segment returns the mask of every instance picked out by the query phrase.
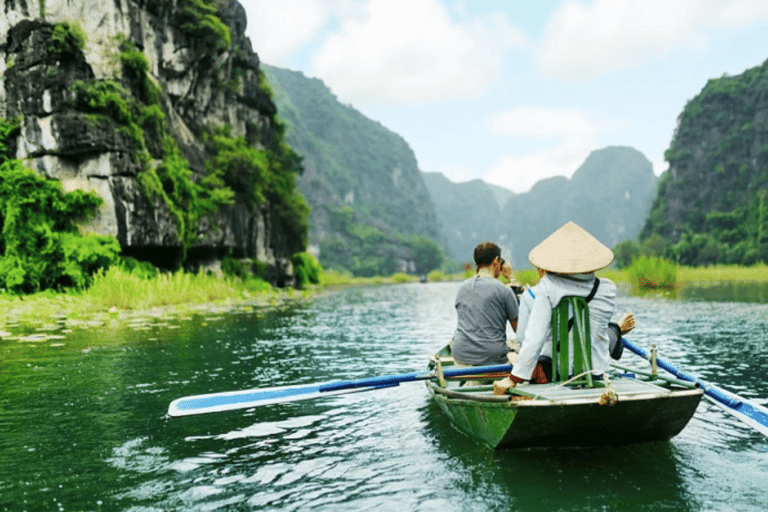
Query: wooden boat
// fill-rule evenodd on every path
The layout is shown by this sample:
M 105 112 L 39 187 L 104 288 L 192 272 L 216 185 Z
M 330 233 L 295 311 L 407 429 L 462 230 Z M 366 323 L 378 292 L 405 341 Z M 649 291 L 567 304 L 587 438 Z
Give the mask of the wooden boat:
M 491 447 L 578 446 L 618 445 L 671 439 L 685 427 L 693 415 L 704 393 L 698 384 L 656 374 L 654 367 L 648 372 L 616 366 L 608 381 L 596 383 L 596 387 L 555 383 L 520 385 L 499 396 L 494 394 L 492 382 L 499 375 L 489 375 L 451 380 L 440 378 L 443 370 L 455 365 L 448 346 L 431 358 L 427 370 L 438 375 L 437 381 L 427 380 L 426 385 L 435 402 L 458 429 Z

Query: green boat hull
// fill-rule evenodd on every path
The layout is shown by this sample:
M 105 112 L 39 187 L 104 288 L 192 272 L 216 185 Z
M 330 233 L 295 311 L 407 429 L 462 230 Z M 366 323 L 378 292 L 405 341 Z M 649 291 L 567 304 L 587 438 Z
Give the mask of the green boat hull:
M 613 405 L 599 405 L 601 391 L 584 390 L 579 398 L 579 391 L 572 391 L 568 397 L 517 401 L 510 400 L 489 402 L 456 396 L 461 394 L 428 382 L 429 389 L 438 406 L 458 429 L 494 448 L 501 447 L 518 448 L 540 446 L 586 446 L 619 445 L 643 442 L 667 440 L 678 434 L 689 422 L 702 397 L 701 389 L 686 389 L 675 391 L 658 388 L 658 392 L 641 388 L 634 392 L 628 391 L 637 386 L 631 382 L 613 384 L 618 388 L 619 400 Z M 550 387 L 552 396 L 558 392 Z

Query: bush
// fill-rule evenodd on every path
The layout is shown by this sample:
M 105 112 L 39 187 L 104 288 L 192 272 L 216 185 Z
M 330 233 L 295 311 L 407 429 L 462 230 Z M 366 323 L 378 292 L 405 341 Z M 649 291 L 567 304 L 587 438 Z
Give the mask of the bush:
M 634 287 L 640 290 L 652 290 L 656 289 L 671 290 L 676 287 L 677 275 L 677 265 L 665 259 L 657 257 L 644 257 L 637 258 L 626 270 L 628 276 Z
M 62 285 L 82 289 L 90 286 L 93 281 L 93 274 L 102 269 L 107 269 L 117 261 L 121 248 L 118 242 L 112 237 L 93 235 L 81 236 L 75 233 L 65 233 L 60 236 L 60 241 L 63 253 L 63 260 L 61 264 L 61 276 L 59 281 Z
M 228 49 L 231 45 L 231 35 L 228 27 L 222 21 L 218 15 L 216 6 L 211 2 L 207 2 L 203 0 L 185 0 L 180 4 L 184 6 L 179 13 L 181 24 L 181 29 L 185 32 L 189 34 L 192 39 L 209 46 L 215 46 L 223 50 Z
M 441 282 L 447 280 L 447 276 L 446 275 L 443 271 L 437 270 L 433 270 L 427 274 L 427 280 L 430 282 Z
M 306 252 L 297 253 L 292 256 L 293 272 L 296 279 L 296 287 L 301 288 L 309 284 L 320 284 L 323 271 L 322 267 L 314 256 Z
M 11 119 L 0 119 L 0 164 L 6 161 L 10 155 L 8 154 L 9 150 L 9 141 L 19 133 L 22 119 L 21 116 Z
M 54 54 L 64 57 L 72 58 L 82 53 L 86 42 L 86 35 L 81 26 L 77 23 L 62 22 L 54 25 L 48 47 L 49 51 Z
M 145 261 L 141 261 L 131 257 L 122 257 L 119 266 L 123 272 L 142 279 L 150 279 L 158 277 L 158 271 L 156 267 L 150 263 Z
M 412 251 L 416 267 L 416 272 L 420 274 L 425 274 L 437 268 L 443 263 L 444 257 L 443 252 L 437 243 L 423 235 L 412 235 L 407 241 Z
M 234 277 L 238 278 L 244 281 L 251 277 L 251 266 L 250 262 L 230 257 L 226 257 L 222 259 L 221 268 L 225 276 Z
M 80 236 L 75 222 L 93 215 L 103 200 L 95 194 L 77 190 L 67 193 L 63 192 L 60 182 L 46 179 L 27 169 L 17 160 L 8 160 L 0 166 L 0 220 L 2 224 L 2 238 L 0 242 L 0 287 L 18 293 L 26 293 L 65 286 L 83 288 L 89 285 L 95 272 L 116 262 L 120 251 L 119 245 L 112 237 L 90 236 Z
M 417 277 L 413 275 L 401 272 L 399 272 L 392 275 L 391 278 L 394 283 L 408 283 L 417 281 Z
M 615 257 L 614 261 L 618 269 L 622 269 L 628 267 L 634 260 L 640 256 L 642 252 L 642 248 L 636 241 L 626 240 L 616 245 L 613 249 Z

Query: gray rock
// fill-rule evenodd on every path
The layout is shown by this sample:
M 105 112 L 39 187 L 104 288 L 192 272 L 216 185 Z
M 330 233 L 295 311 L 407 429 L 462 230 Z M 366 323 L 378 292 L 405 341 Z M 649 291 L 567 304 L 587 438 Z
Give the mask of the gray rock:
M 151 261 L 160 266 L 176 266 L 182 253 L 178 230 L 166 204 L 145 196 L 136 178 L 143 168 L 137 162 L 135 144 L 108 116 L 95 115 L 73 102 L 72 83 L 115 78 L 120 73 L 114 57 L 119 33 L 130 39 L 147 57 L 150 78 L 163 90 L 162 102 L 169 128 L 196 177 L 205 175 L 208 156 L 199 136 L 207 125 L 230 125 L 234 137 L 244 136 L 257 147 L 263 147 L 274 135 L 275 104 L 259 86 L 259 59 L 244 33 L 246 22 L 244 8 L 235 0 L 220 3 L 220 17 L 232 32 L 232 49 L 221 49 L 190 37 L 179 27 L 179 0 L 73 0 L 46 3 L 44 17 L 36 0 L 6 0 L 0 9 L 0 70 L 5 78 L 0 85 L 0 115 L 7 118 L 23 115 L 22 130 L 10 148 L 16 158 L 26 159 L 30 167 L 51 178 L 61 180 L 65 189 L 80 188 L 97 192 L 105 201 L 100 213 L 86 228 L 96 233 L 115 236 L 126 254 Z M 303 242 L 285 234 L 270 203 L 251 210 L 240 197 L 237 203 L 199 222 L 198 239 L 188 253 L 186 264 L 192 268 L 221 268 L 216 262 L 228 254 L 245 258 L 255 257 L 267 264 L 267 279 L 280 286 L 293 284 L 290 255 L 304 249 Z M 50 52 L 49 43 L 55 22 L 79 22 L 88 37 L 83 53 L 59 54 Z M 154 159 L 162 158 L 162 145 L 157 134 L 145 132 L 146 146 Z

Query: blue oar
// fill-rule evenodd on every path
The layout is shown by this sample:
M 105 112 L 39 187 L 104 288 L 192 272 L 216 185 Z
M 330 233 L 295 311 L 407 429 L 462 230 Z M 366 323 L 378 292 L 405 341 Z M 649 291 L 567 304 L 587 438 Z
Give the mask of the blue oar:
M 227 411 L 285 402 L 308 399 L 396 386 L 403 382 L 433 379 L 439 377 L 433 372 L 416 372 L 404 374 L 364 378 L 356 380 L 345 380 L 314 384 L 295 385 L 198 395 L 176 399 L 169 404 L 168 416 L 175 417 Z M 447 378 L 462 377 L 511 371 L 511 365 L 498 365 L 448 369 L 443 370 L 443 376 Z
M 732 414 L 762 434 L 768 437 L 768 409 L 735 394 L 681 371 L 662 359 L 656 358 L 657 365 L 682 380 L 696 383 L 700 385 L 707 397 L 726 411 Z M 623 345 L 631 351 L 647 360 L 651 359 L 649 354 L 642 348 L 622 338 Z

